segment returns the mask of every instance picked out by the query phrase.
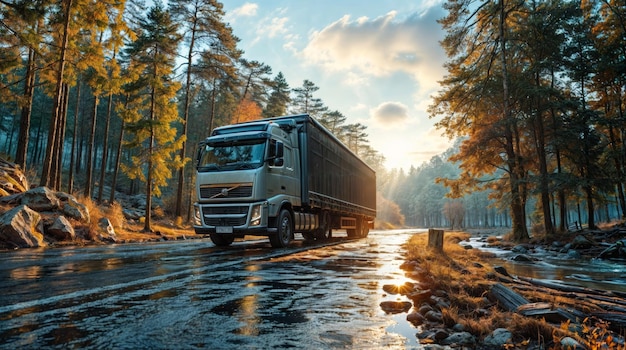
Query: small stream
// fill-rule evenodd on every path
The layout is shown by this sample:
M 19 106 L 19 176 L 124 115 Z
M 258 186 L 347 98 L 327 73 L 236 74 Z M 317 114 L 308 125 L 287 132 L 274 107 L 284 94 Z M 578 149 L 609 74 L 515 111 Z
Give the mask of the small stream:
M 519 262 L 511 259 L 521 254 L 507 250 L 488 246 L 483 237 L 472 237 L 469 242 L 461 242 L 462 245 L 469 245 L 480 250 L 494 253 L 496 257 L 490 262 L 495 266 L 503 266 L 510 275 L 560 282 L 564 284 L 595 289 L 617 291 L 626 293 L 626 262 L 596 259 L 573 259 L 564 254 L 538 247 L 524 255 L 531 257 L 534 261 L 530 262 Z

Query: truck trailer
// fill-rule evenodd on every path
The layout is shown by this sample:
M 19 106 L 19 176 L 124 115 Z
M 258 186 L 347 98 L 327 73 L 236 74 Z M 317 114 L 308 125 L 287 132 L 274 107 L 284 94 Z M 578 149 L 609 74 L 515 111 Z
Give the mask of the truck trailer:
M 197 201 L 194 205 L 194 228 L 197 234 L 208 234 L 216 246 L 228 246 L 236 239 L 246 235 L 267 236 L 272 246 L 276 248 L 285 247 L 294 239 L 294 233 L 301 233 L 305 240 L 325 240 L 331 238 L 333 229 L 345 229 L 349 238 L 365 238 L 373 225 L 376 214 L 376 175 L 374 170 L 364 162 L 315 119 L 306 114 L 265 119 L 219 127 L 213 130 L 210 136 L 199 144 L 197 155 L 197 172 L 196 181 Z

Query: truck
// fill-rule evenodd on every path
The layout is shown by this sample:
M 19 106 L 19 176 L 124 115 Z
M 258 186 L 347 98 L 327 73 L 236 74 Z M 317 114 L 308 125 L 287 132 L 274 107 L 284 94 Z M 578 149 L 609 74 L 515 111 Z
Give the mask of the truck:
M 281 248 L 289 245 L 298 232 L 306 240 L 326 240 L 332 237 L 333 230 L 345 229 L 349 238 L 364 238 L 373 227 L 376 214 L 376 172 L 364 162 L 320 123 L 308 114 L 277 117 L 234 124 L 215 128 L 207 138 L 198 144 L 197 158 L 196 191 L 197 201 L 194 205 L 194 229 L 197 234 L 208 235 L 216 246 L 228 246 L 236 239 L 248 235 L 268 237 L 272 247 Z

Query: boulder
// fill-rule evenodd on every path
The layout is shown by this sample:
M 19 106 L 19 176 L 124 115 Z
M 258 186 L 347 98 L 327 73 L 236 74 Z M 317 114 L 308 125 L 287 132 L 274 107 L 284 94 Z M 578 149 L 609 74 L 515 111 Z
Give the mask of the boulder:
M 59 216 L 54 219 L 52 224 L 47 228 L 46 233 L 56 239 L 65 241 L 70 240 L 74 240 L 76 235 L 74 229 L 67 219 L 63 216 Z
M 384 301 L 379 304 L 381 308 L 384 312 L 393 314 L 398 313 L 407 312 L 411 309 L 412 305 L 412 303 L 410 302 L 394 301 Z
M 26 178 L 19 165 L 5 160 L 0 157 L 0 197 L 21 193 L 29 189 L 29 184 Z
M 507 328 L 503 328 L 496 329 L 489 335 L 483 340 L 484 345 L 487 345 L 489 348 L 500 349 L 504 349 L 506 344 L 510 344 L 512 340 L 512 334 Z
M 582 350 L 587 349 L 579 343 L 579 342 L 574 339 L 570 337 L 565 337 L 560 340 L 560 344 L 563 348 L 567 349 L 578 350 Z
M 89 212 L 87 208 L 84 204 L 78 202 L 76 198 L 72 195 L 62 192 L 57 192 L 56 195 L 59 200 L 60 200 L 63 214 L 73 219 L 86 223 L 90 222 L 90 216 Z
M 98 223 L 99 232 L 98 233 L 98 238 L 102 241 L 117 242 L 117 237 L 114 229 L 112 224 L 108 218 L 101 218 Z
M 407 321 L 412 323 L 414 326 L 418 326 L 424 323 L 425 319 L 424 316 L 417 312 L 413 312 L 409 314 L 408 314 L 406 320 L 407 318 Z
M 456 345 L 471 346 L 476 344 L 476 339 L 471 333 L 467 332 L 458 332 L 452 334 L 446 338 L 439 343 L 445 345 L 450 345 L 454 344 Z
M 47 211 L 53 211 L 59 208 L 60 202 L 55 193 L 51 190 L 46 187 L 38 187 L 24 192 L 20 203 L 27 206 L 31 209 L 38 212 Z
M 592 247 L 594 245 L 592 241 L 589 240 L 589 239 L 582 235 L 578 235 L 572 240 L 571 245 L 571 247 L 574 248 L 584 249 Z
M 42 247 L 46 246 L 42 232 L 41 216 L 36 212 L 23 204 L 6 212 L 0 216 L 0 243 L 9 246 L 14 246 L 23 248 L 34 247 Z

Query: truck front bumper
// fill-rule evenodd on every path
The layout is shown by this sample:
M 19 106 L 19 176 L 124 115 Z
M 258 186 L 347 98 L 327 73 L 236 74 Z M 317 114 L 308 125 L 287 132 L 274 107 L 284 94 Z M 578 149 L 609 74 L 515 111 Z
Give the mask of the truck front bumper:
M 268 235 L 268 204 L 266 200 L 262 202 L 246 203 L 236 203 L 202 204 L 196 203 L 194 206 L 194 228 L 197 234 L 209 234 L 213 233 L 229 235 L 230 234 L 241 236 L 246 234 L 261 235 Z

